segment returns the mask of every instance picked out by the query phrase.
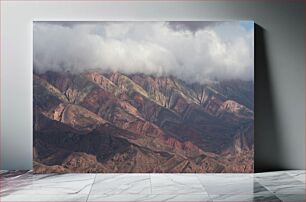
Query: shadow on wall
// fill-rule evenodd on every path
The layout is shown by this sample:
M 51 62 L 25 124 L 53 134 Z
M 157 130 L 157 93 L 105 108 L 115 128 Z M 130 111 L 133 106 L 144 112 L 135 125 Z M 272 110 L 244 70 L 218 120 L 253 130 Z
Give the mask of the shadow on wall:
M 255 24 L 255 104 L 255 109 L 254 107 L 255 115 L 255 134 L 254 132 L 255 140 L 255 154 L 254 158 L 255 162 L 255 172 L 260 172 L 281 170 L 285 169 L 280 166 L 282 159 L 282 152 L 280 143 L 279 130 L 276 111 L 275 106 L 275 100 L 273 94 L 273 88 L 271 78 L 271 74 L 269 64 L 269 59 L 267 55 L 266 46 L 266 30 L 259 25 Z

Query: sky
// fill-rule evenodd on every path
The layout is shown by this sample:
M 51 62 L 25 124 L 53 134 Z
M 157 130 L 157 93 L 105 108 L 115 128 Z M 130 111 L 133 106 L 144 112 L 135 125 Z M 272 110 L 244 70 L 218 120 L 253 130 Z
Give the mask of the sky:
M 158 76 L 171 75 L 188 82 L 204 82 L 208 80 L 225 80 L 232 79 L 253 80 L 254 74 L 254 21 L 187 21 L 151 22 L 147 21 L 131 22 L 116 21 L 112 22 L 78 22 L 72 21 L 68 22 L 46 22 L 40 21 L 33 24 L 34 39 L 33 50 L 34 71 L 40 73 L 48 71 L 69 71 L 73 73 L 77 73 L 94 69 L 99 69 L 106 72 L 113 71 L 118 71 L 126 74 L 137 73 L 153 74 Z

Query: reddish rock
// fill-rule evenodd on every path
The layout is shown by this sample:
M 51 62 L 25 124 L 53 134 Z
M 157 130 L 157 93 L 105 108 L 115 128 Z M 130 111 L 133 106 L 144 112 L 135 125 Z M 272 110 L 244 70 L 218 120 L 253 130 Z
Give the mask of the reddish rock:
M 119 72 L 109 73 L 103 73 L 96 71 L 92 71 L 79 74 L 48 72 L 34 77 L 34 170 L 39 173 L 54 172 L 253 172 L 254 117 L 253 110 L 253 86 L 251 82 L 237 81 L 229 81 L 189 84 L 173 77 L 159 77 L 151 75 L 139 74 L 125 75 Z

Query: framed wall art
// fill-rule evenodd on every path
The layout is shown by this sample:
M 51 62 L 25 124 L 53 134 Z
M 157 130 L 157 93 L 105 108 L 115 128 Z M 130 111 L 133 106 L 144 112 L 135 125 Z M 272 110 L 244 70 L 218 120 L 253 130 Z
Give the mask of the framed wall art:
M 254 158 L 254 23 L 249 21 L 95 21 L 35 21 L 33 27 L 33 147 L 33 165 L 35 173 L 99 172 L 106 173 L 189 173 L 253 172 Z

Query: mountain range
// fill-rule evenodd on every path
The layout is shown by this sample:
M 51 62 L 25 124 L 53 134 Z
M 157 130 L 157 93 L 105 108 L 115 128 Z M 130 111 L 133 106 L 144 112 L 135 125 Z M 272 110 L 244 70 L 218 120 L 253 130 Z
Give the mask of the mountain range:
M 128 74 L 117 72 L 102 72 L 97 69 L 80 73 L 56 72 L 34 73 L 33 78 L 33 146 L 34 172 L 39 173 L 93 172 L 114 173 L 136 172 L 141 173 L 186 173 L 253 172 L 254 134 L 254 82 L 241 80 L 207 81 L 201 83 L 187 82 L 172 76 L 159 76 L 140 73 Z

